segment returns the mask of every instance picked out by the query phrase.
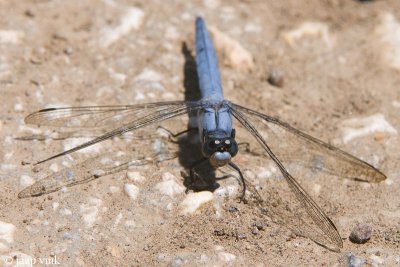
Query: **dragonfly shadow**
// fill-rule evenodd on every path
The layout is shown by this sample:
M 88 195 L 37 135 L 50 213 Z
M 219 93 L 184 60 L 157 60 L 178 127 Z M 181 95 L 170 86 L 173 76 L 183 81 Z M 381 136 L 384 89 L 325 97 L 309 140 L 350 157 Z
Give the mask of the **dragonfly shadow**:
M 185 138 L 180 138 L 178 142 L 179 148 L 179 155 L 178 157 L 180 165 L 184 167 L 186 170 L 190 170 L 196 162 L 199 162 L 203 157 L 200 144 L 197 127 L 196 113 L 188 114 L 189 118 L 189 122 L 187 126 L 188 131 L 185 134 Z M 200 98 L 200 92 L 198 74 L 197 76 L 196 62 L 191 50 L 187 46 L 186 42 L 183 41 L 181 51 L 185 61 L 183 68 L 183 74 L 184 78 L 183 85 L 185 90 L 184 95 L 185 101 L 198 101 Z M 195 170 L 195 177 L 190 177 L 189 172 L 183 173 L 184 183 L 188 190 L 198 191 L 207 190 L 213 191 L 220 186 L 216 183 L 216 176 L 215 171 L 208 160 L 201 163 Z

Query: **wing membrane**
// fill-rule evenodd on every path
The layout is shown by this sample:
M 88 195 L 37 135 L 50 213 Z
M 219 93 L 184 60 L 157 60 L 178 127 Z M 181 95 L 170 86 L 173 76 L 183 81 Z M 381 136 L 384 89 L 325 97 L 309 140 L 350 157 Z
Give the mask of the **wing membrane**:
M 386 176 L 376 168 L 344 151 L 302 132 L 283 122 L 277 119 L 240 106 L 232 103 L 232 108 L 241 112 L 247 115 L 246 117 L 251 120 L 256 129 L 261 129 L 265 133 L 263 138 L 268 141 L 268 145 L 281 162 L 289 164 L 289 163 L 296 162 L 303 164 L 315 172 L 320 171 L 343 178 L 354 179 L 367 182 L 372 182 L 376 183 L 385 180 Z
M 139 106 L 146 110 L 138 114 L 131 114 L 132 121 L 122 121 L 119 127 L 95 138 L 85 143 L 36 163 L 39 164 L 58 157 L 63 156 L 119 135 L 136 130 L 151 124 L 156 123 L 175 117 L 186 114 L 201 107 L 200 102 L 187 102 L 181 101 L 177 102 L 164 102 L 149 104 L 138 105 L 132 106 L 132 110 L 137 110 Z M 88 108 L 72 108 L 52 109 L 47 109 L 34 113 L 27 117 L 27 121 L 34 121 L 48 123 L 45 125 L 66 125 L 75 118 L 80 117 L 85 118 L 85 121 L 90 121 L 91 114 L 94 115 L 94 120 L 99 121 L 97 115 L 100 114 L 109 114 L 108 119 L 110 115 L 116 116 L 114 111 L 108 112 L 105 110 L 99 113 L 98 110 L 102 110 L 104 107 L 90 107 Z M 71 114 L 65 114 L 65 110 L 76 111 Z M 52 118 L 45 120 L 41 118 Z
M 113 174 L 127 169 L 132 166 L 139 166 L 149 164 L 155 162 L 159 162 L 171 159 L 177 156 L 175 152 L 170 152 L 166 153 L 161 153 L 144 156 L 138 159 L 134 159 L 127 155 L 117 156 L 116 158 L 115 154 L 106 154 L 91 158 L 75 165 L 74 166 L 65 168 L 57 172 L 47 176 L 21 191 L 18 195 L 19 198 L 26 198 L 46 194 L 60 190 L 63 187 L 68 187 L 88 182 L 106 175 Z
M 72 128 L 99 128 L 106 127 L 108 128 L 117 127 L 131 122 L 155 112 L 160 112 L 167 111 L 169 108 L 182 105 L 183 101 L 172 101 L 170 102 L 163 102 L 131 105 L 109 106 L 91 106 L 75 107 L 51 108 L 40 110 L 29 115 L 25 119 L 25 123 L 43 126 L 65 127 Z
M 254 120 L 252 121 L 241 112 L 243 110 L 233 105 L 232 113 L 235 118 L 254 136 L 264 149 L 268 155 L 276 164 L 293 193 L 300 206 L 305 209 L 308 218 L 303 216 L 306 219 L 312 219 L 309 223 L 303 220 L 298 210 L 292 210 L 288 208 L 285 210 L 290 210 L 289 217 L 285 216 L 288 213 L 283 214 L 284 209 L 280 209 L 275 207 L 271 210 L 278 210 L 274 215 L 278 215 L 279 221 L 287 224 L 284 224 L 292 229 L 297 233 L 308 237 L 318 243 L 338 251 L 342 246 L 342 240 L 334 224 L 316 203 L 312 199 L 295 179 L 287 171 L 284 166 L 274 153 L 271 150 L 264 138 L 253 125 Z M 258 195 L 259 206 L 260 205 L 270 204 L 269 199 L 265 200 L 261 195 Z M 309 228 L 315 229 L 315 235 L 312 231 L 300 230 Z M 313 223 L 317 225 L 317 228 L 313 227 Z M 298 221 L 302 221 L 303 225 L 299 224 Z M 293 220 L 294 218 L 298 220 Z

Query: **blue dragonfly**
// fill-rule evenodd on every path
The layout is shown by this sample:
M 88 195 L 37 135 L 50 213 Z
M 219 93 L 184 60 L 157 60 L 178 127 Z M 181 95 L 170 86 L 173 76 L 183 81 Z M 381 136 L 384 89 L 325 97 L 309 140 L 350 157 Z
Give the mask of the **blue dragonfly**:
M 90 106 L 42 109 L 24 118 L 26 123 L 46 126 L 67 127 L 114 127 L 114 129 L 78 146 L 35 163 L 39 164 L 77 151 L 108 139 L 130 132 L 138 131 L 144 127 L 189 114 L 197 118 L 197 128 L 200 139 L 202 159 L 193 164 L 190 170 L 191 179 L 195 178 L 194 169 L 208 161 L 214 169 L 226 166 L 231 167 L 238 175 L 243 187 L 241 201 L 245 198 L 246 184 L 250 190 L 249 203 L 253 203 L 265 212 L 273 208 L 269 203 L 274 201 L 267 198 L 267 194 L 245 179 L 239 167 L 232 160 L 238 152 L 239 148 L 236 138 L 236 131 L 233 125 L 233 118 L 237 120 L 242 128 L 248 131 L 262 150 L 261 157 L 272 161 L 280 172 L 296 203 L 291 209 L 284 209 L 275 212 L 280 221 L 288 226 L 298 234 L 309 238 L 323 246 L 336 251 L 342 249 L 342 239 L 335 225 L 303 188 L 289 169 L 293 162 L 299 163 L 309 171 L 302 175 L 311 176 L 323 173 L 340 177 L 375 183 L 386 179 L 385 175 L 371 165 L 331 145 L 302 132 L 278 119 L 225 100 L 222 89 L 217 59 L 204 20 L 197 17 L 196 22 L 196 63 L 201 99 L 197 101 L 175 101 L 115 106 Z M 132 165 L 140 165 L 169 159 L 174 157 L 173 153 L 158 154 L 133 160 L 129 157 L 120 160 L 121 164 L 104 163 L 99 173 L 89 171 L 98 167 L 96 162 L 101 161 L 101 156 L 84 161 L 70 168 L 66 168 L 39 181 L 21 191 L 18 196 L 22 198 L 42 195 L 59 190 L 63 187 L 86 182 L 108 174 L 123 170 Z M 272 196 L 278 198 L 279 194 Z

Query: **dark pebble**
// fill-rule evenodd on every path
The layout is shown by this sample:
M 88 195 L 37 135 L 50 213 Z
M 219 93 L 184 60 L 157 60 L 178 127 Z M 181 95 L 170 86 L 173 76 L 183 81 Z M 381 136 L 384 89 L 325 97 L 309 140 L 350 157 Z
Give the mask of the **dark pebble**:
M 232 206 L 228 208 L 228 211 L 234 213 L 232 212 L 237 212 L 238 210 L 238 208 Z
M 277 69 L 272 69 L 270 73 L 267 80 L 271 85 L 278 87 L 283 87 L 284 83 L 284 77 L 283 72 Z
M 264 224 L 260 222 L 257 222 L 253 225 L 259 230 L 264 230 L 265 228 Z
M 214 230 L 214 235 L 218 236 L 222 236 L 226 234 L 225 233 L 224 229 L 220 228 Z
M 361 244 L 366 243 L 371 237 L 372 232 L 372 228 L 370 225 L 364 224 L 359 224 L 353 229 L 349 237 L 349 240 L 354 243 Z

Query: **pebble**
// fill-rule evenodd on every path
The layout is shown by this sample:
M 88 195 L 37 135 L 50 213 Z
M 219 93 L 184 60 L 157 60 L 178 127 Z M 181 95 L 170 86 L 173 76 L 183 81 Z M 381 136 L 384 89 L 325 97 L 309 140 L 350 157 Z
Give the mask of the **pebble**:
M 380 52 L 385 61 L 393 68 L 400 70 L 400 22 L 396 19 L 394 15 L 390 13 L 385 13 L 381 15 L 380 24 L 376 27 L 375 31 L 379 38 L 381 43 L 384 44 L 379 46 Z
M 144 12 L 140 9 L 135 7 L 131 7 L 127 9 L 126 14 L 121 17 L 119 25 L 113 28 L 106 28 L 104 29 L 99 41 L 100 45 L 104 48 L 108 47 L 117 41 L 124 36 L 130 33 L 131 30 L 136 30 L 140 28 L 143 22 L 144 18 Z
M 352 231 L 349 237 L 349 240 L 354 243 L 358 244 L 362 244 L 367 242 L 371 237 L 372 232 L 372 228 L 370 225 L 364 224 L 358 224 Z
M 20 180 L 20 184 L 21 186 L 26 187 L 31 185 L 35 183 L 35 180 L 31 177 L 27 175 L 21 175 Z
M 223 261 L 226 262 L 231 262 L 235 260 L 236 258 L 237 257 L 233 254 L 226 252 L 219 252 L 218 254 L 218 258 Z
M 185 187 L 182 185 L 176 182 L 176 177 L 169 173 L 163 173 L 162 177 L 163 181 L 155 185 L 155 188 L 161 192 L 163 194 L 172 197 L 175 195 L 182 193 L 185 191 Z
M 92 227 L 97 219 L 99 210 L 102 205 L 102 200 L 97 198 L 90 197 L 88 200 L 88 203 L 80 205 L 80 211 L 82 214 L 83 220 L 86 226 L 88 227 Z
M 304 22 L 298 27 L 292 30 L 285 32 L 282 37 L 291 47 L 296 47 L 304 44 L 306 39 L 311 37 L 314 38 L 319 38 L 324 43 L 327 48 L 333 48 L 333 41 L 327 24 L 319 22 Z
M 19 31 L 7 30 L 0 30 L 0 44 L 19 44 L 24 35 L 23 32 Z
M 136 186 L 132 184 L 125 184 L 124 186 L 124 190 L 127 195 L 133 200 L 134 200 L 138 197 L 139 193 L 139 188 Z
M 254 61 L 253 57 L 250 52 L 243 48 L 240 43 L 227 35 L 223 33 L 213 26 L 209 28 L 213 36 L 214 43 L 216 50 L 221 51 L 224 56 L 224 63 L 229 66 L 240 71 L 244 72 L 248 72 L 254 69 Z
M 376 132 L 386 132 L 392 134 L 397 134 L 397 130 L 390 124 L 386 121 L 383 114 L 378 113 L 368 117 L 362 118 L 355 118 L 344 121 L 341 123 L 343 130 L 342 138 L 344 143 L 347 143 L 356 138 L 363 137 Z
M 143 82 L 141 81 L 150 82 L 157 82 L 162 80 L 163 78 L 161 74 L 151 69 L 145 68 L 141 73 L 134 78 L 134 81 L 137 82 Z
M 211 192 L 207 191 L 201 191 L 203 192 L 191 193 L 187 194 L 186 198 L 182 201 L 180 205 L 182 210 L 182 214 L 186 215 L 191 214 L 192 214 L 199 208 L 204 204 L 212 200 L 213 199 L 213 195 Z
M 270 84 L 277 87 L 283 87 L 284 83 L 284 75 L 282 71 L 278 69 L 272 69 L 268 76 L 267 80 L 269 83 Z
M 146 179 L 145 177 L 140 174 L 140 172 L 132 171 L 128 171 L 127 174 L 127 178 L 133 181 L 140 183 L 144 182 Z
M 355 256 L 351 253 L 349 252 L 345 254 L 345 258 L 347 262 L 347 267 L 362 267 L 365 262 L 365 260 L 361 258 Z
M 4 250 L 8 249 L 8 245 L 12 243 L 13 243 L 14 240 L 13 235 L 14 237 L 14 232 L 16 229 L 16 227 L 12 224 L 1 221 L 0 222 L 0 250 Z

